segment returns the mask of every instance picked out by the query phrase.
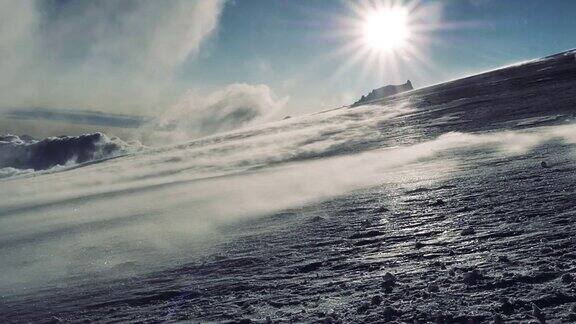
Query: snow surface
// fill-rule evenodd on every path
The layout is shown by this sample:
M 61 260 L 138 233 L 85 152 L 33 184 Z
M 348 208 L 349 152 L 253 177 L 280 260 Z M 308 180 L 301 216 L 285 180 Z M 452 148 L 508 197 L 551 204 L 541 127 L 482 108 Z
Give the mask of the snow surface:
M 562 54 L 399 95 L 382 106 L 364 106 L 286 120 L 170 146 L 136 152 L 111 159 L 39 172 L 10 169 L 0 183 L 0 322 L 57 321 L 241 321 L 339 321 L 350 322 L 396 320 L 402 321 L 487 322 L 495 317 L 524 322 L 543 317 L 573 322 L 576 317 L 576 248 L 574 220 L 576 209 L 576 126 L 576 62 L 573 54 Z

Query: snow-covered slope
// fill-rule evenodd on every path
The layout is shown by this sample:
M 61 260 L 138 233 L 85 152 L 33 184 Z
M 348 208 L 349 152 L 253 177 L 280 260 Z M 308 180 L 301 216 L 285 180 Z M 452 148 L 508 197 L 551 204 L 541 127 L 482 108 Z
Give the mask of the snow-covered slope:
M 7 321 L 75 320 L 112 321 L 195 319 L 218 321 L 243 319 L 310 321 L 339 318 L 346 322 L 371 321 L 379 319 L 426 320 L 470 317 L 478 321 L 489 321 L 496 312 L 507 318 L 525 320 L 533 317 L 531 302 L 555 319 L 567 318 L 576 298 L 572 276 L 576 275 L 572 219 L 575 213 L 576 147 L 576 62 L 574 53 L 569 52 L 396 96 L 384 106 L 365 106 L 292 119 L 157 149 L 143 150 L 100 162 L 19 175 L 0 180 L 0 320 Z

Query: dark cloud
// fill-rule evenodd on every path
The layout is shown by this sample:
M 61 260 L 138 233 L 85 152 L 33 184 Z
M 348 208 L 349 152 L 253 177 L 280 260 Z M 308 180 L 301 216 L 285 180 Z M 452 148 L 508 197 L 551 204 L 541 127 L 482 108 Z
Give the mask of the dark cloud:
M 59 165 L 82 163 L 94 160 L 107 158 L 130 151 L 130 146 L 117 138 L 109 138 L 105 135 L 101 133 L 95 133 L 78 136 L 70 136 L 52 137 L 41 140 L 37 140 L 25 135 L 21 136 L 12 135 L 0 136 L 0 168 L 28 169 L 43 170 Z

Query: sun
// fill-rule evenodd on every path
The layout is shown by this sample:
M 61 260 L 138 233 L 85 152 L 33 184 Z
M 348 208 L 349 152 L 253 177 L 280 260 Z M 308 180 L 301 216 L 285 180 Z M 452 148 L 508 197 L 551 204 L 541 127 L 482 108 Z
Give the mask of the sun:
M 386 84 L 410 78 L 425 78 L 431 73 L 438 73 L 429 53 L 430 49 L 443 41 L 439 36 L 444 30 L 465 28 L 465 24 L 454 22 L 445 22 L 443 15 L 444 5 L 439 1 L 409 0 L 342 0 L 345 5 L 341 13 L 334 15 L 334 27 L 326 31 L 327 39 L 334 39 L 338 41 L 338 47 L 328 53 L 328 57 L 340 60 L 331 77 L 331 82 L 335 82 L 349 73 L 357 73 L 359 84 L 369 80 L 378 84 Z
M 385 8 L 377 10 L 366 15 L 363 25 L 363 40 L 368 47 L 374 50 L 384 52 L 400 49 L 404 47 L 410 37 L 410 27 L 408 17 L 408 11 L 404 8 L 399 7 L 395 8 Z

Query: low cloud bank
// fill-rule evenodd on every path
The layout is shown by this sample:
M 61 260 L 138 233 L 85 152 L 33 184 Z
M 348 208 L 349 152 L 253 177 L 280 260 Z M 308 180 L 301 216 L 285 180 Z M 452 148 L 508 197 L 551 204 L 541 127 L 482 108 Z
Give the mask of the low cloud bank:
M 162 115 L 152 124 L 144 127 L 143 137 L 149 142 L 164 143 L 174 141 L 181 141 L 233 130 L 268 120 L 268 117 L 285 106 L 288 98 L 277 98 L 270 88 L 265 85 L 232 84 L 224 88 L 205 95 L 192 91 L 187 92 L 179 103 Z
M 42 140 L 35 139 L 30 136 L 0 135 L 0 178 L 52 168 L 56 166 L 73 165 L 107 158 L 138 150 L 143 147 L 140 142 L 152 145 L 161 146 L 223 132 L 230 131 L 269 120 L 271 116 L 285 105 L 287 98 L 277 98 L 268 86 L 264 85 L 234 84 L 205 95 L 191 91 L 186 94 L 177 105 L 156 119 L 140 127 L 131 137 L 140 140 L 129 143 L 115 137 L 110 137 L 100 132 L 75 136 L 65 136 L 49 137 Z
M 111 157 L 126 153 L 134 149 L 134 145 L 129 144 L 117 138 L 111 138 L 101 133 L 95 133 L 78 136 L 70 136 L 52 137 L 41 140 L 37 140 L 25 135 L 21 136 L 12 135 L 0 136 L 0 174 L 4 176 L 10 176 L 20 173 L 14 170 L 26 170 L 30 169 L 37 170 L 45 170 L 60 165 L 68 165 L 87 162 Z
M 69 123 L 77 125 L 88 125 L 127 128 L 137 128 L 149 120 L 144 116 L 107 113 L 96 111 L 68 110 L 61 109 L 41 108 L 37 107 L 34 108 L 0 109 L 0 118 L 14 120 L 36 120 Z

